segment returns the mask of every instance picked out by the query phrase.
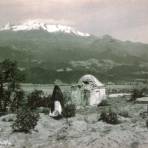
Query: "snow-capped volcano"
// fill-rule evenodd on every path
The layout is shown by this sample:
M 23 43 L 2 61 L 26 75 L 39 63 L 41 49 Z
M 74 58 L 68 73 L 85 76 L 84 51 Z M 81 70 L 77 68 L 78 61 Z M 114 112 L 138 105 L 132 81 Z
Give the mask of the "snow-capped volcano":
M 27 22 L 15 25 L 10 25 L 9 23 L 2 27 L 0 27 L 0 31 L 4 31 L 8 30 L 15 31 L 25 31 L 38 30 L 42 30 L 46 31 L 50 33 L 59 32 L 61 32 L 69 34 L 71 33 L 76 35 L 81 36 L 87 37 L 91 35 L 90 34 L 81 32 L 71 27 L 63 25 L 57 24 L 59 25 L 55 25 L 41 22 L 35 21 L 27 21 Z

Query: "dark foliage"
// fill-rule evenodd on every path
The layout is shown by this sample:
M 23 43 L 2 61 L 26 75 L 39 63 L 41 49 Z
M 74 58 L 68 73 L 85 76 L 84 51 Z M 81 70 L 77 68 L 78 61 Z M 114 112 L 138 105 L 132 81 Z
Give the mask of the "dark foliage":
M 118 124 L 119 122 L 117 113 L 113 112 L 111 109 L 108 111 L 102 111 L 101 116 L 100 114 L 100 119 L 98 120 L 101 120 L 107 123 L 112 124 Z
M 33 92 L 29 94 L 27 98 L 28 98 L 27 105 L 30 109 L 36 109 L 38 107 L 49 107 L 50 105 L 50 96 L 46 97 L 45 98 L 44 94 L 42 90 L 34 90 Z
M 69 118 L 70 117 L 74 117 L 76 113 L 76 108 L 75 104 L 67 104 L 66 106 L 65 104 L 63 115 L 65 116 L 63 117 Z
M 2 93 L 0 97 L 0 112 L 7 112 L 10 104 L 10 98 L 11 92 L 8 90 L 3 89 Z
M 30 130 L 34 129 L 37 124 L 37 123 L 39 119 L 39 115 L 38 113 L 31 111 L 33 110 L 28 109 L 24 108 L 26 109 L 19 110 L 17 113 L 16 119 L 12 126 L 13 131 L 18 132 L 26 132 L 24 133 L 30 132 Z
M 129 101 L 136 101 L 137 98 L 144 97 L 144 95 L 145 89 L 135 89 L 132 91 L 131 98 Z
M 139 114 L 141 118 L 146 119 L 147 119 L 148 115 L 147 111 L 143 111 L 145 112 L 140 112 L 140 114 Z
M 0 111 L 3 112 L 7 112 L 15 103 L 17 108 L 18 108 L 20 100 L 20 94 L 24 94 L 19 92 L 18 91 L 18 82 L 20 81 L 21 77 L 19 74 L 19 70 L 15 61 L 11 61 L 7 59 L 0 63 Z
M 102 101 L 99 105 L 98 103 L 98 107 L 101 106 L 109 106 L 110 104 L 109 105 L 108 100 L 102 100 Z

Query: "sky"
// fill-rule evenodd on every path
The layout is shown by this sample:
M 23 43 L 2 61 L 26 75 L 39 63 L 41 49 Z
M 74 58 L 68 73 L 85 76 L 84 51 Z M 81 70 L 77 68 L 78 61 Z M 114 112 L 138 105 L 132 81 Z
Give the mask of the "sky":
M 9 22 L 13 24 L 14 23 L 24 22 L 28 20 L 37 19 L 44 21 L 48 21 L 49 23 L 62 24 L 74 27 L 83 32 L 85 32 L 99 36 L 106 34 L 108 34 L 116 38 L 123 40 L 128 40 L 141 42 L 148 43 L 148 0 L 0 0 L 0 25 L 3 25 Z

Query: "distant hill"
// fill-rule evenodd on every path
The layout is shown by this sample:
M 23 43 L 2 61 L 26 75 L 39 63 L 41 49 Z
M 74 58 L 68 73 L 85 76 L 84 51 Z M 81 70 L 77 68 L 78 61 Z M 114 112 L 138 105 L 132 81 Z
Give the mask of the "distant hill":
M 78 31 L 77 30 L 67 26 L 57 25 L 51 25 L 43 23 L 32 22 L 28 24 L 11 25 L 7 25 L 0 28 L 0 60 L 7 58 L 18 61 L 20 69 L 22 69 L 26 74 L 26 82 L 41 83 L 53 83 L 57 79 L 58 79 L 64 82 L 75 82 L 84 74 L 89 73 L 93 74 L 101 80 L 104 81 L 126 81 L 140 79 L 148 79 L 148 44 L 129 42 L 131 41 L 122 41 L 115 39 L 108 35 L 106 35 L 100 38 L 99 37 Z

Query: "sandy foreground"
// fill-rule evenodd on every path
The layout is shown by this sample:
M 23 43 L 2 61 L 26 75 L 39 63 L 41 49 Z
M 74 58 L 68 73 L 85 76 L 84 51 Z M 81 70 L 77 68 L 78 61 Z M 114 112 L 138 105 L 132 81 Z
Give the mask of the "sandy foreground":
M 126 103 L 123 98 L 117 100 L 115 99 L 111 99 L 110 101 L 113 105 L 112 107 L 117 111 L 125 110 L 129 112 L 129 117 L 118 116 L 121 122 L 122 123 L 115 125 L 108 124 L 98 120 L 100 112 L 103 107 L 98 108 L 98 107 L 79 109 L 77 112 L 76 117 L 70 118 L 68 120 L 64 119 L 59 120 L 55 120 L 46 115 L 41 112 L 40 117 L 38 124 L 35 129 L 31 133 L 27 134 L 23 133 L 12 133 L 11 125 L 15 119 L 15 114 L 11 114 L 4 116 L 0 117 L 0 148 L 148 148 L 148 129 L 145 124 L 146 118 L 142 118 L 139 114 L 146 109 L 143 104 L 138 104 Z

